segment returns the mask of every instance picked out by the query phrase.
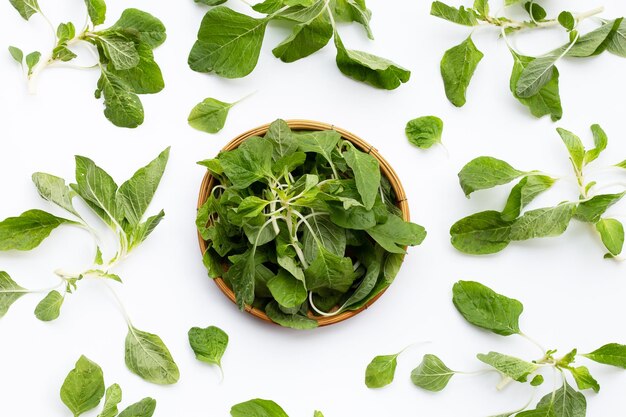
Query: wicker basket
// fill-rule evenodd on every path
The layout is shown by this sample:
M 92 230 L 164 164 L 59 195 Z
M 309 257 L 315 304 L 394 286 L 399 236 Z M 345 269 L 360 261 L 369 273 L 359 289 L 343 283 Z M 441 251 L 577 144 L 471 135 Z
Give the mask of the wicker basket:
M 404 190 L 398 176 L 386 160 L 379 154 L 377 150 L 356 135 L 335 126 L 320 122 L 305 120 L 288 120 L 287 123 L 292 130 L 307 131 L 334 130 L 341 134 L 344 139 L 349 141 L 362 150 L 369 153 L 379 161 L 382 174 L 388 179 L 397 198 L 397 205 L 402 212 L 402 216 L 406 222 L 410 220 L 409 209 Z M 326 326 L 346 320 L 366 309 L 378 299 L 386 291 L 382 292 L 360 309 L 352 311 L 346 311 L 331 317 L 316 316 L 310 313 L 309 316 L 317 321 L 319 326 Z M 253 136 L 262 136 L 268 131 L 269 123 L 241 134 L 226 145 L 221 151 L 228 151 L 236 148 L 245 140 Z M 212 189 L 216 184 L 216 180 L 207 172 L 202 180 L 198 201 L 198 209 L 202 206 L 210 195 Z M 235 294 L 227 285 L 222 278 L 215 278 L 215 282 L 219 288 L 231 301 L 236 302 Z M 265 321 L 273 323 L 263 310 L 246 305 L 245 311 Z M 208 246 L 206 241 L 198 234 L 201 253 L 204 254 Z

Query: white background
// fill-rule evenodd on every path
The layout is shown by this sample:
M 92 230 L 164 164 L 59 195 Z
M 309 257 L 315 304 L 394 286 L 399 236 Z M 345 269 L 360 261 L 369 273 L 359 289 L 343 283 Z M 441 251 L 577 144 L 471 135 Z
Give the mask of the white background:
M 119 382 L 125 392 L 125 405 L 150 395 L 158 400 L 156 416 L 227 416 L 231 405 L 256 397 L 276 400 L 292 416 L 309 416 L 318 408 L 328 417 L 418 416 L 485 416 L 513 409 L 528 401 L 528 386 L 511 386 L 497 393 L 498 376 L 455 377 L 446 391 L 435 395 L 414 388 L 408 377 L 424 353 L 437 353 L 453 369 L 470 371 L 483 368 L 473 355 L 494 349 L 534 360 L 540 351 L 520 337 L 501 338 L 467 325 L 451 305 L 451 286 L 457 279 L 478 280 L 525 303 L 522 329 L 548 347 L 564 353 L 575 347 L 587 352 L 609 342 L 626 342 L 625 265 L 603 259 L 599 239 L 584 224 L 574 223 L 563 237 L 515 244 L 493 257 L 469 257 L 456 252 L 449 243 L 449 226 L 474 211 L 501 208 L 509 187 L 476 194 L 470 201 L 464 198 L 455 175 L 466 162 L 479 155 L 493 155 L 523 170 L 536 169 L 569 176 L 569 161 L 554 128 L 561 125 L 577 133 L 591 146 L 590 124 L 599 122 L 609 134 L 610 144 L 598 165 L 616 163 L 626 158 L 623 77 L 626 61 L 608 53 L 593 59 L 561 61 L 561 92 L 565 113 L 560 123 L 535 119 L 509 94 L 508 83 L 512 60 L 503 42 L 492 29 L 476 31 L 475 42 L 485 54 L 469 89 L 467 106 L 457 110 L 445 100 L 438 63 L 444 51 L 463 40 L 470 31 L 429 16 L 429 0 L 369 0 L 376 41 L 368 41 L 359 25 L 339 27 L 347 46 L 387 57 L 412 70 L 411 81 L 393 92 L 378 90 L 342 76 L 335 66 L 333 45 L 298 63 L 284 64 L 271 55 L 271 48 L 287 35 L 287 29 L 270 24 L 256 72 L 244 79 L 229 80 L 190 71 L 185 61 L 205 9 L 190 1 L 109 0 L 108 24 L 113 24 L 125 6 L 142 8 L 161 18 L 168 28 L 168 41 L 155 52 L 168 85 L 161 94 L 141 97 L 147 114 L 144 125 L 134 130 L 117 129 L 102 116 L 102 103 L 93 97 L 98 72 L 51 68 L 41 75 L 37 95 L 28 95 L 20 70 L 7 53 L 0 53 L 0 182 L 2 219 L 32 208 L 53 209 L 38 197 L 29 176 L 38 170 L 73 179 L 73 154 L 89 156 L 121 182 L 171 144 L 171 160 L 150 212 L 165 208 L 166 218 L 154 233 L 117 271 L 126 282 L 117 289 L 137 327 L 161 335 L 181 368 L 181 382 L 171 387 L 152 386 L 129 372 L 123 362 L 124 322 L 109 294 L 99 282 L 82 282 L 77 293 L 67 297 L 60 320 L 46 325 L 31 314 L 40 296 L 23 296 L 0 322 L 0 416 L 70 416 L 57 395 L 64 377 L 82 353 L 102 365 L 107 383 Z M 280 117 L 320 120 L 351 130 L 377 147 L 396 169 L 408 193 L 413 220 L 427 227 L 429 235 L 422 247 L 411 249 L 396 283 L 371 309 L 344 323 L 306 333 L 267 324 L 237 310 L 205 275 L 197 244 L 194 223 L 197 192 L 204 170 L 194 162 L 215 155 L 234 135 Z M 57 231 L 32 253 L 0 253 L 0 268 L 29 289 L 53 286 L 55 268 L 79 270 L 91 263 L 93 247 L 88 235 L 78 229 Z M 17 45 L 28 51 L 50 47 L 49 31 L 38 15 L 25 23 L 5 0 L 0 2 L 0 46 Z M 195 360 L 185 337 L 190 327 L 216 325 L 230 333 L 230 345 L 223 361 L 226 378 L 221 384 L 218 371 Z M 589 366 L 603 387 L 600 395 L 587 394 L 590 417 L 625 415 L 626 372 L 593 365 Z M 209 96 L 232 102 L 256 90 L 256 94 L 234 108 L 223 131 L 213 136 L 192 130 L 185 122 L 191 106 Z M 432 113 L 445 119 L 444 141 L 450 156 L 440 147 L 425 152 L 409 145 L 403 134 L 407 120 Z M 412 343 L 431 341 L 411 348 L 400 357 L 395 383 L 383 390 L 368 390 L 363 383 L 365 366 L 374 355 L 393 353 Z M 81 0 L 39 1 L 54 24 L 72 19 L 80 27 L 85 14 Z M 544 32 L 537 36 L 516 38 L 516 45 L 526 53 L 542 53 L 565 41 L 564 34 Z M 577 197 L 574 183 L 564 182 L 536 202 L 535 207 Z M 568 3 L 571 10 L 584 11 L 602 1 L 549 1 L 552 14 Z M 625 2 L 605 0 L 606 18 L 626 15 Z M 535 401 L 553 384 L 549 373 Z M 610 210 L 615 215 L 626 213 L 624 203 Z M 232 7 L 246 11 L 245 5 L 232 0 Z M 83 52 L 83 62 L 90 63 L 91 57 Z

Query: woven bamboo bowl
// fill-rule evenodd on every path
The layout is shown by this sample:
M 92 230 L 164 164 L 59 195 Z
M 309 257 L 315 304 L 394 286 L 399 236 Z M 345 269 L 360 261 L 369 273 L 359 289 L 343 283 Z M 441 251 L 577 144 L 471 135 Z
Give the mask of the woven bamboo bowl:
M 286 121 L 292 130 L 307 131 L 334 130 L 341 134 L 342 138 L 349 141 L 362 151 L 369 153 L 379 161 L 381 172 L 390 182 L 397 199 L 396 204 L 402 212 L 402 216 L 405 221 L 410 221 L 409 209 L 404 189 L 396 173 L 388 162 L 369 144 L 354 134 L 335 126 L 320 122 L 296 119 Z M 369 307 L 383 295 L 386 290 L 384 290 L 360 309 L 352 311 L 345 311 L 334 316 L 328 317 L 317 316 L 309 312 L 309 317 L 316 320 L 319 326 L 326 326 L 344 321 L 358 314 Z M 269 123 L 246 132 L 233 139 L 221 151 L 227 151 L 235 149 L 244 141 L 253 136 L 262 136 L 268 131 Z M 213 176 L 207 171 L 201 183 L 198 202 L 199 209 L 206 201 L 217 182 Z M 221 277 L 214 280 L 219 289 L 235 304 L 236 298 L 232 288 L 231 290 Z M 246 304 L 245 311 L 267 322 L 275 324 L 264 311 Z M 198 232 L 201 254 L 205 253 L 208 247 L 207 243 Z

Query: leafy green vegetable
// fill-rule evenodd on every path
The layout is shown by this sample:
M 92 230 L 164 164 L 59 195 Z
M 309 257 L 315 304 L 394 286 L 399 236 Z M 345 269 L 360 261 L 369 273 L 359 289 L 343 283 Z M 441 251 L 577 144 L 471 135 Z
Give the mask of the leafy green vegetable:
M 13 46 L 9 46 L 8 50 L 11 55 L 15 61 L 21 65 L 23 65 L 24 55 L 23 51 L 22 50 L 18 48 Z
M 68 407 L 75 417 L 77 417 L 86 412 L 93 409 L 98 406 L 105 393 L 105 388 L 102 369 L 95 363 L 83 356 L 77 361 L 74 369 L 69 373 L 64 382 L 60 392 L 61 398 L 64 404 Z
M 537 1 L 505 0 L 505 6 L 522 4 L 528 15 L 528 20 L 515 20 L 506 14 L 491 14 L 488 0 L 475 0 L 472 7 L 454 7 L 439 1 L 433 1 L 431 8 L 431 15 L 472 29 L 489 28 L 505 39 L 506 43 L 514 58 L 514 64 L 510 82 L 510 89 L 514 97 L 530 110 L 531 114 L 538 118 L 549 115 L 553 121 L 559 120 L 563 114 L 559 89 L 559 72 L 555 63 L 566 57 L 588 57 L 600 54 L 606 50 L 618 56 L 626 57 L 626 26 L 621 18 L 614 20 L 602 20 L 601 27 L 581 35 L 576 31 L 580 23 L 595 16 L 605 10 L 600 7 L 587 12 L 574 14 L 568 11 L 563 11 L 554 18 L 549 18 L 545 9 Z M 474 44 L 471 35 L 465 41 L 445 52 L 441 62 L 441 72 L 447 97 L 451 103 L 461 108 L 466 102 L 466 92 L 475 70 L 483 55 Z M 513 49 L 509 37 L 520 32 L 538 31 L 548 27 L 559 27 L 569 35 L 570 42 L 542 56 L 534 57 L 525 55 Z
M 526 383 L 535 388 L 544 384 L 544 376 L 539 372 L 552 369 L 555 378 L 553 391 L 543 396 L 534 409 L 529 407 L 532 400 L 518 410 L 499 414 L 492 417 L 557 417 L 584 417 L 586 413 L 586 397 L 569 384 L 566 373 L 570 374 L 579 390 L 591 389 L 599 393 L 600 386 L 586 366 L 572 366 L 580 356 L 602 363 L 626 369 L 626 346 L 613 343 L 605 346 L 589 354 L 578 355 L 578 350 L 574 349 L 562 357 L 555 357 L 557 350 L 545 350 L 540 344 L 519 331 L 518 319 L 523 307 L 520 302 L 499 294 L 479 283 L 460 281 L 453 288 L 453 302 L 459 311 L 470 323 L 493 331 L 502 336 L 517 334 L 542 350 L 542 356 L 533 360 L 527 360 L 496 352 L 477 355 L 478 360 L 485 364 L 489 365 L 489 369 L 472 372 L 452 371 L 437 356 L 430 354 L 425 355 L 421 363 L 411 374 L 411 379 L 415 385 L 425 390 L 435 392 L 443 390 L 454 375 L 481 375 L 494 369 L 503 377 L 497 387 L 499 391 L 512 382 Z M 395 360 L 395 356 L 377 358 L 391 358 Z
M 380 388 L 390 384 L 394 378 L 397 365 L 397 358 L 402 352 L 396 353 L 398 354 L 390 355 L 376 356 L 369 364 L 366 369 L 365 378 L 365 383 L 368 388 Z
M 147 381 L 157 384 L 164 385 L 173 384 L 177 382 L 180 376 L 178 368 L 169 351 L 159 336 L 139 330 L 129 325 L 129 330 L 126 338 L 125 347 L 125 361 L 127 366 L 131 371 Z
M 342 138 L 336 130 L 293 132 L 285 121 L 277 120 L 271 124 L 264 137 L 250 137 L 237 148 L 200 163 L 207 167 L 219 184 L 199 210 L 196 222 L 200 235 L 208 242 L 204 260 L 211 278 L 221 277 L 234 292 L 237 304 L 242 310 L 251 305 L 264 311 L 271 320 L 284 326 L 299 329 L 317 328 L 317 318 L 359 309 L 383 291 L 397 275 L 406 246 L 420 245 L 427 233 L 421 226 L 404 221 L 395 203 L 397 199 L 386 178 L 382 177 L 378 160 Z
M 422 149 L 427 149 L 436 144 L 441 143 L 441 139 L 443 128 L 443 121 L 439 118 L 435 116 L 425 116 L 411 120 L 407 124 L 405 130 L 406 135 L 410 143 Z
M 410 72 L 388 60 L 365 52 L 346 49 L 337 31 L 336 21 L 359 23 L 364 27 L 369 38 L 373 39 L 370 26 L 371 13 L 367 8 L 364 0 L 268 0 L 251 6 L 253 10 L 264 15 L 260 18 L 252 17 L 223 6 L 224 0 L 195 0 L 209 6 L 214 6 L 205 15 L 199 29 L 196 41 L 189 54 L 188 63 L 192 70 L 200 72 L 213 73 L 226 78 L 240 78 L 249 75 L 257 65 L 266 29 L 271 22 L 277 21 L 290 26 L 291 34 L 271 50 L 274 56 L 284 62 L 291 63 L 311 55 L 327 46 L 333 37 L 337 52 L 336 63 L 341 72 L 349 77 L 376 87 L 390 90 L 398 87 L 409 80 Z
M 154 59 L 153 49 L 163 43 L 166 37 L 166 29 L 160 20 L 145 12 L 132 8 L 124 10 L 118 21 L 111 27 L 104 29 L 95 28 L 104 23 L 106 14 L 106 4 L 104 0 L 85 0 L 85 6 L 91 25 L 86 25 L 81 32 L 77 33 L 75 25 L 71 22 L 59 24 L 54 39 L 54 46 L 49 59 L 41 60 L 41 53 L 37 51 L 26 55 L 25 59 L 29 89 L 34 92 L 36 80 L 39 74 L 50 65 L 59 62 L 68 62 L 78 57 L 77 53 L 70 48 L 77 43 L 87 46 L 98 61 L 90 68 L 99 68 L 100 74 L 95 93 L 95 98 L 104 98 L 104 114 L 115 126 L 133 128 L 142 124 L 144 120 L 144 108 L 137 94 L 150 94 L 157 93 L 165 87 L 161 71 Z M 9 0 L 26 21 L 35 13 L 43 14 L 36 0 Z M 10 54 L 22 65 L 23 53 L 18 48 L 10 47 Z
M 581 139 L 573 133 L 561 128 L 557 130 L 568 152 L 573 171 L 573 179 L 579 186 L 579 195 L 577 200 L 563 202 L 553 207 L 547 207 L 524 211 L 527 206 L 540 194 L 550 189 L 558 179 L 538 171 L 519 171 L 506 162 L 490 157 L 483 156 L 476 158 L 463 167 L 459 174 L 461 188 L 468 197 L 474 191 L 487 189 L 508 183 L 521 177 L 519 181 L 512 189 L 502 212 L 494 211 L 485 211 L 473 214 L 456 222 L 450 229 L 452 245 L 460 251 L 469 254 L 491 254 L 504 250 L 511 242 L 562 235 L 567 229 L 572 219 L 593 224 L 608 251 L 606 258 L 618 257 L 622 251 L 624 243 L 624 229 L 622 224 L 614 219 L 604 217 L 608 209 L 623 199 L 626 194 L 626 190 L 609 194 L 599 194 L 592 192 L 597 185 L 595 181 L 589 182 L 585 181 L 585 168 L 598 159 L 599 155 L 608 147 L 608 137 L 598 124 L 591 127 L 595 148 L 586 149 Z
M 477 282 L 464 281 L 460 281 L 453 285 L 453 303 L 461 315 L 470 323 L 474 325 L 491 331 L 502 336 L 507 336 L 520 333 L 519 322 L 519 318 L 523 311 L 523 305 L 518 301 L 498 294 L 489 288 Z
M 208 133 L 217 133 L 223 128 L 230 109 L 237 103 L 227 103 L 211 98 L 207 98 L 193 108 L 188 118 L 188 122 L 190 126 L 198 130 Z
M 33 174 L 32 180 L 41 197 L 65 211 L 73 220 L 59 217 L 41 210 L 30 210 L 17 217 L 11 217 L 0 222 L 0 250 L 30 250 L 38 246 L 59 226 L 68 225 L 79 227 L 90 233 L 94 240 L 95 255 L 91 266 L 79 273 L 68 273 L 59 268 L 55 271 L 58 281 L 54 287 L 43 290 L 32 290 L 21 287 L 5 272 L 0 272 L 0 317 L 4 316 L 12 304 L 25 294 L 47 293 L 35 309 L 35 316 L 42 321 L 52 321 L 59 317 L 65 297 L 76 292 L 81 281 L 86 278 L 123 282 L 112 270 L 151 234 L 164 216 L 163 211 L 146 218 L 148 208 L 158 188 L 169 158 L 169 147 L 148 164 L 135 172 L 132 177 L 118 187 L 114 179 L 93 161 L 85 156 L 76 156 L 76 182 L 69 185 L 61 177 L 39 172 Z M 169 353 L 158 336 L 136 330 L 120 303 L 120 309 L 131 331 L 127 340 L 127 362 L 131 370 L 148 380 L 159 383 L 171 383 L 176 382 L 178 370 Z M 110 230 L 109 240 L 118 244 L 114 252 L 109 253 L 109 248 L 102 246 L 103 239 L 94 230 L 94 226 L 87 223 L 73 203 L 75 198 L 92 211 Z
M 68 407 L 75 417 L 79 416 L 97 407 L 104 396 L 104 405 L 97 417 L 152 417 L 156 407 L 156 401 L 151 398 L 146 398 L 128 407 L 118 415 L 118 406 L 122 400 L 122 390 L 118 384 L 113 384 L 106 389 L 106 395 L 103 373 L 99 365 L 82 355 L 73 370 L 69 373 L 64 382 L 60 393 L 63 403 Z
M 271 400 L 255 399 L 232 406 L 230 413 L 232 417 L 289 417 L 280 406 Z
M 411 372 L 411 381 L 417 386 L 428 391 L 437 392 L 443 390 L 447 385 L 452 377 L 454 376 L 455 372 L 450 369 L 436 356 L 431 354 L 424 355 L 424 357 L 420 365 Z
M 221 370 L 221 359 L 226 350 L 229 339 L 227 334 L 222 330 L 214 326 L 210 326 L 204 329 L 196 327 L 189 329 L 188 336 L 190 345 L 195 354 L 197 359 L 204 362 L 217 365 Z

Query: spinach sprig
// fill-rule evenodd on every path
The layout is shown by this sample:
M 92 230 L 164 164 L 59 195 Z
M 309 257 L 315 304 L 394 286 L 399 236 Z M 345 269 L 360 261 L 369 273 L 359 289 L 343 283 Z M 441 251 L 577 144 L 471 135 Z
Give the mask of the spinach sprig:
M 580 138 L 567 130 L 559 128 L 558 132 L 568 151 L 574 175 L 568 177 L 558 177 L 539 171 L 520 171 L 504 161 L 491 157 L 479 157 L 466 164 L 459 173 L 460 186 L 468 197 L 475 191 L 488 189 L 520 179 L 513 188 L 502 211 L 493 210 L 476 213 L 458 221 L 450 229 L 452 245 L 461 252 L 480 255 L 495 253 L 505 249 L 511 242 L 538 238 L 558 236 L 564 233 L 573 219 L 592 225 L 608 251 L 604 257 L 619 260 L 624 244 L 624 228 L 622 223 L 606 213 L 611 207 L 621 201 L 626 194 L 626 184 L 623 180 L 615 182 L 609 181 L 602 183 L 586 178 L 586 168 L 598 158 L 608 145 L 607 135 L 598 124 L 591 127 L 595 144 L 594 148 L 586 150 Z M 563 202 L 553 207 L 546 207 L 523 212 L 524 208 L 538 196 L 551 188 L 557 180 L 568 180 L 576 185 L 579 195 L 577 200 Z M 622 175 L 626 166 L 625 162 L 593 171 L 594 178 L 611 173 Z M 600 191 L 608 189 L 613 191 L 609 193 Z
M 477 359 L 490 367 L 472 372 L 463 372 L 450 369 L 440 358 L 432 354 L 424 354 L 423 361 L 411 372 L 411 379 L 414 385 L 427 391 L 436 392 L 442 391 L 455 375 L 475 376 L 490 372 L 497 372 L 502 377 L 497 389 L 502 389 L 512 383 L 517 382 L 535 387 L 533 395 L 526 405 L 517 410 L 498 414 L 498 416 L 537 417 L 573 416 L 582 417 L 586 416 L 587 404 L 585 396 L 581 391 L 590 389 L 597 393 L 600 389 L 600 385 L 594 378 L 587 367 L 574 365 L 577 359 L 586 359 L 605 365 L 626 369 L 626 345 L 614 343 L 607 344 L 590 353 L 580 354 L 576 348 L 561 356 L 557 356 L 557 350 L 545 348 L 521 331 L 519 321 L 523 308 L 522 303 L 517 300 L 504 296 L 477 282 L 459 281 L 453 287 L 453 304 L 466 321 L 475 326 L 501 336 L 520 336 L 534 345 L 540 350 L 541 356 L 534 360 L 527 360 L 494 351 L 484 354 L 478 354 Z M 394 355 L 378 356 L 367 367 L 365 381 L 369 388 L 379 388 L 392 383 L 399 353 Z M 534 408 L 528 409 L 534 398 L 534 394 L 544 382 L 544 376 L 549 370 L 555 379 L 552 390 L 543 396 Z M 571 385 L 572 381 L 578 390 Z
M 32 179 L 41 197 L 65 211 L 69 218 L 61 217 L 39 209 L 29 210 L 16 217 L 10 217 L 0 223 L 0 251 L 26 251 L 36 248 L 59 226 L 66 225 L 79 227 L 89 232 L 95 240 L 95 256 L 89 267 L 79 272 L 70 272 L 60 269 L 54 271 L 58 281 L 51 289 L 26 289 L 19 285 L 5 271 L 0 271 L 0 318 L 5 315 L 12 304 L 26 294 L 48 293 L 35 309 L 35 316 L 42 321 L 52 321 L 58 319 L 63 304 L 67 296 L 74 293 L 82 281 L 89 279 L 101 282 L 114 296 L 127 323 L 128 331 L 125 343 L 125 359 L 128 369 L 147 381 L 159 384 L 171 384 L 177 382 L 180 372 L 168 349 L 159 336 L 139 330 L 134 326 L 116 293 L 107 282 L 123 282 L 112 270 L 149 236 L 164 217 L 164 212 L 145 218 L 146 212 L 157 189 L 169 158 L 169 147 L 146 166 L 140 169 L 128 180 L 118 187 L 112 177 L 90 159 L 82 156 L 76 156 L 76 182 L 68 186 L 64 179 L 45 173 L 34 173 Z M 76 198 L 88 207 L 108 228 L 117 244 L 117 250 L 109 257 L 101 250 L 102 242 L 106 241 L 85 219 L 72 201 Z
M 18 48 L 13 46 L 9 47 L 10 55 L 21 65 L 26 62 L 26 75 L 31 93 L 35 91 L 37 78 L 42 71 L 51 66 L 67 67 L 86 70 L 99 69 L 101 74 L 95 93 L 96 98 L 104 98 L 104 115 L 117 127 L 135 128 L 144 122 L 144 109 L 138 95 L 158 93 L 165 87 L 161 71 L 154 59 L 153 50 L 166 40 L 166 29 L 160 20 L 146 12 L 133 8 L 125 9 L 118 21 L 108 28 L 96 28 L 104 23 L 106 14 L 106 5 L 104 0 L 85 0 L 86 10 L 89 19 L 79 32 L 73 22 L 61 23 L 56 29 L 42 11 L 37 0 L 8 0 L 25 20 L 29 20 L 34 15 L 40 15 L 50 26 L 53 38 L 51 51 L 42 57 L 41 52 L 36 51 L 26 55 Z M 69 62 L 77 58 L 74 47 L 78 45 L 85 45 L 96 60 L 91 66 L 74 65 Z
M 309 317 L 309 310 L 320 316 L 333 316 L 343 311 L 359 309 L 383 291 L 395 278 L 405 253 L 405 245 L 419 245 L 427 234 L 421 226 L 404 221 L 396 204 L 396 197 L 387 178 L 382 176 L 378 160 L 371 155 L 361 151 L 334 130 L 292 132 L 286 122 L 279 120 L 272 124 L 264 137 L 250 137 L 236 149 L 220 153 L 216 158 L 201 162 L 218 181 L 206 201 L 198 211 L 197 224 L 200 234 L 209 243 L 203 259 L 211 277 L 222 277 L 235 293 L 238 306 L 243 310 L 247 304 L 264 309 L 269 318 L 280 325 L 301 329 L 317 327 L 317 321 Z
M 283 409 L 276 403 L 274 401 L 262 399 L 254 399 L 234 405 L 231 409 L 230 413 L 232 417 L 289 417 Z M 321 411 L 316 410 L 314 413 L 314 417 L 324 417 Z
M 325 47 L 333 39 L 337 51 L 336 63 L 340 71 L 346 76 L 366 83 L 378 88 L 393 90 L 410 79 L 410 71 L 386 59 L 361 51 L 346 49 L 337 29 L 336 21 L 355 22 L 363 26 L 369 38 L 374 39 L 369 24 L 372 13 L 367 8 L 364 0 L 266 0 L 252 6 L 253 10 L 266 16 L 257 18 L 237 12 L 225 6 L 212 7 L 205 15 L 200 27 L 197 40 L 190 53 L 188 62 L 191 69 L 200 72 L 213 73 L 226 78 L 238 78 L 245 77 L 253 71 L 257 64 L 266 29 L 270 22 L 277 21 L 288 24 L 292 27 L 292 33 L 272 50 L 274 56 L 287 63 L 293 62 L 306 57 Z M 194 0 L 210 6 L 220 5 L 226 1 Z
M 530 110 L 532 115 L 539 118 L 548 115 L 555 121 L 561 119 L 563 112 L 559 90 L 559 72 L 555 64 L 564 57 L 586 58 L 598 55 L 605 51 L 621 57 L 626 57 L 626 22 L 621 18 L 610 20 L 598 19 L 600 26 L 590 32 L 582 34 L 578 29 L 580 23 L 603 12 L 604 8 L 600 7 L 581 13 L 561 12 L 557 18 L 548 19 L 546 11 L 535 1 L 505 0 L 505 6 L 523 4 L 529 18 L 524 21 L 516 21 L 504 16 L 495 16 L 491 14 L 488 0 L 475 0 L 472 8 L 450 6 L 440 1 L 433 1 L 431 9 L 431 15 L 474 29 L 483 28 L 495 28 L 506 42 L 513 58 L 513 69 L 510 81 L 510 89 L 514 97 Z M 474 73 L 484 54 L 475 46 L 471 34 L 463 42 L 446 51 L 441 61 L 441 72 L 447 97 L 451 103 L 461 108 L 466 102 L 466 93 Z M 565 44 L 539 57 L 532 57 L 517 51 L 508 40 L 509 35 L 519 32 L 545 29 L 551 27 L 561 27 L 569 38 Z
M 105 389 L 105 384 L 103 372 L 100 366 L 86 357 L 82 355 L 77 362 L 74 369 L 69 372 L 60 390 L 60 396 L 62 401 L 75 417 L 82 415 L 94 409 L 105 399 L 101 411 L 97 417 L 152 417 L 156 408 L 156 400 L 147 397 L 119 411 L 118 407 L 122 400 L 122 389 L 116 382 Z

